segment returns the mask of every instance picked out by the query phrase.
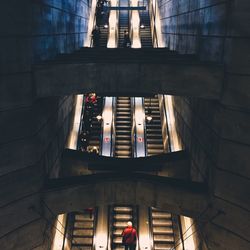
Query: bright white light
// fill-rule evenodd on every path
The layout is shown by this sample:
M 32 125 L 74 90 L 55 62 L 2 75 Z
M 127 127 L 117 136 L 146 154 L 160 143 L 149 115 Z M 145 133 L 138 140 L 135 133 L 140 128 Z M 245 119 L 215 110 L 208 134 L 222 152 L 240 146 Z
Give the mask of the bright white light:
M 108 48 L 116 48 L 117 46 L 118 28 L 118 12 L 115 10 L 111 10 L 109 16 L 109 33 L 107 45 Z M 117 0 L 111 0 L 110 3 L 112 7 L 117 6 Z
M 74 116 L 73 123 L 73 127 L 71 131 L 70 132 L 67 143 L 66 147 L 70 149 L 75 149 L 77 148 L 77 144 L 78 134 L 80 124 L 82 108 L 83 100 L 83 95 L 77 95 L 76 98 L 76 103 Z
M 106 29 L 109 27 L 108 24 L 105 24 L 104 27 Z
M 101 250 L 106 249 L 107 243 L 107 233 L 102 232 L 97 234 L 96 233 L 95 241 L 96 249 L 97 249 Z
M 132 36 L 131 38 L 132 42 L 131 47 L 134 48 L 141 48 L 140 32 L 139 30 L 140 24 L 140 20 L 139 11 L 137 10 L 132 10 L 131 13 L 131 25 L 132 33 L 131 31 Z M 132 0 L 131 3 L 132 6 L 137 6 L 138 4 L 138 0 Z
M 146 28 L 145 27 L 144 24 L 141 24 L 140 27 L 142 29 Z
M 164 95 L 165 100 L 167 105 L 167 119 L 169 132 L 170 136 L 171 144 L 171 151 L 177 151 L 182 149 L 182 147 L 177 133 L 175 119 L 174 115 L 173 102 L 172 96 L 168 95 Z
M 193 226 L 191 226 L 193 223 L 193 219 L 188 217 L 183 216 L 184 220 L 185 231 L 184 232 L 186 231 L 183 236 L 184 240 L 184 246 L 185 250 L 189 250 L 196 249 L 194 242 L 193 231 Z
M 89 17 L 88 26 L 88 32 L 86 38 L 85 40 L 84 38 L 84 45 L 85 47 L 89 47 L 91 46 L 92 32 L 94 27 L 94 23 L 96 8 L 96 0 L 92 0 L 92 5 Z
M 147 122 L 151 122 L 152 120 L 152 116 L 147 116 L 146 118 Z
M 140 234 L 139 242 L 140 248 L 140 249 L 145 250 L 151 249 L 150 248 L 150 242 L 149 235 L 147 234 Z
M 55 224 L 55 228 L 57 229 L 54 236 L 52 247 L 51 249 L 54 250 L 61 250 L 63 245 L 64 233 L 64 226 L 66 219 L 66 215 L 64 214 L 60 214 L 59 216 L 58 214 L 57 220 Z
M 102 116 L 101 115 L 97 115 L 96 117 L 98 121 L 101 121 L 102 120 Z

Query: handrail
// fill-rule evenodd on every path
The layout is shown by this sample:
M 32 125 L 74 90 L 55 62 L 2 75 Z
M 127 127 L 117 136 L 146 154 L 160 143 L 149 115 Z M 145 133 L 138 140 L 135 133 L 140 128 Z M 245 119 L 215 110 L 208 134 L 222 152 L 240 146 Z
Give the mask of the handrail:
M 144 125 L 144 141 L 145 143 L 144 142 L 145 148 L 145 156 L 148 156 L 147 141 L 146 125 L 146 120 L 145 105 L 145 100 L 146 99 L 142 98 L 142 107 L 144 108 L 144 112 L 145 116 L 143 127 Z
M 135 99 L 133 96 L 131 99 L 130 97 L 131 103 L 131 120 L 132 124 L 131 129 L 131 141 L 132 153 L 132 157 L 137 157 L 137 153 L 136 151 L 137 145 L 137 141 L 135 140 L 136 136 L 135 121 Z
M 116 109 L 116 97 L 113 97 L 112 100 L 112 112 L 113 110 L 112 119 L 111 134 L 111 149 L 110 156 L 113 157 L 115 153 L 115 146 L 116 130 L 115 125 Z
M 164 99 L 164 95 L 160 95 L 159 93 L 158 97 L 159 103 L 159 108 L 161 117 L 162 131 L 163 142 L 164 152 L 171 152 L 170 149 L 170 145 L 168 129 L 168 125 L 166 112 Z
M 154 46 L 156 42 L 156 46 L 153 47 L 159 47 L 158 44 L 158 39 L 156 29 L 155 23 L 156 17 L 156 4 L 154 7 L 153 4 L 152 0 L 150 0 L 149 9 L 150 18 L 151 22 L 151 26 L 152 40 Z
M 93 246 L 92 244 L 94 250 L 95 248 L 96 250 L 96 241 L 95 243 L 96 237 L 96 232 L 98 221 L 98 207 L 94 207 L 94 212 L 93 217 L 94 215 L 93 226 Z
M 104 126 L 103 121 L 102 119 L 101 131 L 99 146 L 99 155 L 102 155 L 103 151 L 102 153 L 103 147 L 103 142 L 102 144 L 103 140 L 103 128 Z M 102 107 L 106 106 L 105 105 L 106 99 L 104 96 L 102 103 Z M 103 108 L 102 110 L 102 118 L 103 116 Z
M 172 151 L 170 136 L 169 127 L 169 123 L 167 122 L 166 121 L 166 126 L 168 141 L 168 148 L 169 152 L 173 152 Z M 166 120 L 168 119 L 167 116 L 167 111 L 165 99 L 163 94 L 163 103 L 164 113 L 166 116 Z
M 149 231 L 150 245 L 151 249 L 154 249 L 154 245 L 153 234 L 153 225 L 152 220 L 153 222 L 152 217 L 152 207 L 149 207 L 148 209 L 149 225 Z
M 86 109 L 85 100 L 86 99 L 85 95 L 83 95 L 82 110 L 81 108 L 80 122 L 78 132 L 77 140 L 77 144 L 76 149 L 79 150 L 79 136 L 82 131 L 83 117 L 84 119 L 85 113 L 85 107 Z

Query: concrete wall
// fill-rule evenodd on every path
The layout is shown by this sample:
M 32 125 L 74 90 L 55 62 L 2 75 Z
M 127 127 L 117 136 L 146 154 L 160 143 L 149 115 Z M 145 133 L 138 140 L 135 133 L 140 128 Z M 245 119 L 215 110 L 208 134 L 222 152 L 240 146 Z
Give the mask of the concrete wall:
M 191 0 L 182 1 L 160 0 L 162 19 L 162 29 L 165 34 L 166 42 L 169 47 L 182 53 L 195 53 L 203 60 L 223 62 L 225 66 L 223 82 L 224 86 L 222 95 L 219 101 L 214 102 L 195 98 L 187 98 L 175 97 L 174 103 L 175 113 L 178 126 L 178 130 L 184 145 L 189 151 L 191 155 L 191 178 L 197 181 L 206 182 L 210 187 L 213 209 L 211 216 L 216 215 L 216 210 L 222 210 L 221 214 L 199 226 L 204 246 L 208 246 L 211 249 L 248 249 L 250 245 L 250 238 L 248 221 L 250 217 L 249 209 L 250 205 L 250 183 L 249 179 L 250 175 L 249 161 L 250 145 L 250 112 L 250 105 L 249 101 L 250 91 L 249 83 L 250 77 L 249 73 L 250 65 L 249 55 L 250 41 L 249 30 L 246 26 L 250 21 L 250 2 L 245 0 L 219 1 L 209 0 L 205 1 Z
M 79 0 L 68 0 L 62 1 L 50 0 L 26 0 L 22 1 L 16 0 L 1 1 L 0 6 L 0 124 L 0 225 L 0 241 L 1 249 L 43 249 L 43 242 L 48 242 L 45 231 L 50 225 L 42 216 L 39 192 L 42 188 L 44 178 L 56 171 L 69 127 L 69 122 L 74 102 L 73 96 L 38 99 L 34 98 L 34 86 L 32 80 L 31 68 L 34 61 L 51 58 L 57 53 L 71 51 L 82 46 L 84 32 L 86 32 L 86 23 L 88 16 L 86 2 Z

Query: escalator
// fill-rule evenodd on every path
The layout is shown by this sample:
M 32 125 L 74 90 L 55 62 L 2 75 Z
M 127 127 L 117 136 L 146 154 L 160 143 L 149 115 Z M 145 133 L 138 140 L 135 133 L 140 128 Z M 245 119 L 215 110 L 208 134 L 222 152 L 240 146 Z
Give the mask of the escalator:
M 120 10 L 119 13 L 119 33 L 118 46 L 119 48 L 123 47 L 124 35 L 124 31 L 129 31 L 129 11 L 127 10 Z M 128 7 L 129 5 L 129 4 L 128 0 L 120 0 L 119 5 L 121 7 Z
M 88 145 L 90 148 L 94 148 L 95 147 L 99 149 L 100 145 L 101 133 L 101 122 L 98 121 L 96 117 L 101 114 L 102 114 L 102 99 L 101 97 L 97 97 L 97 101 L 93 106 L 93 110 L 92 119 L 90 127 L 89 141 Z
M 131 206 L 112 206 L 110 209 L 110 224 L 111 226 L 110 231 L 111 249 L 114 250 L 122 250 L 125 248 L 122 244 L 122 237 L 121 235 L 123 231 L 127 226 L 127 222 L 130 221 L 132 222 L 135 228 L 137 223 L 136 218 L 136 211 L 135 207 Z
M 139 2 L 140 6 L 146 6 L 146 10 L 139 11 L 140 20 L 140 24 L 144 26 L 143 28 L 140 28 L 140 32 L 141 46 L 143 48 L 152 48 L 153 46 L 152 41 L 151 28 L 149 11 L 148 7 L 148 3 L 147 1 Z
M 107 46 L 108 37 L 109 33 L 108 25 L 109 21 L 109 12 L 107 9 L 107 11 L 104 15 L 102 21 L 102 23 L 99 28 L 100 28 L 100 47 L 106 48 Z
M 159 106 L 159 101 L 157 96 L 155 96 L 151 98 L 146 98 L 144 99 L 145 111 L 145 115 L 150 117 L 151 115 L 152 119 L 151 121 L 146 123 L 146 132 L 147 150 L 147 154 L 148 156 L 165 153 L 164 152 L 164 148 L 163 144 L 162 131 L 161 120 Z
M 95 147 L 98 151 L 100 146 L 101 132 L 101 122 L 98 121 L 97 118 L 98 115 L 102 114 L 103 103 L 102 102 L 102 97 L 98 96 L 97 97 L 96 99 L 97 101 L 91 105 L 84 104 L 83 107 L 83 113 L 81 119 L 81 124 L 79 133 L 78 138 L 78 147 L 77 145 L 78 150 L 85 152 L 86 151 L 91 151 Z M 83 101 L 86 102 L 86 96 Z
M 96 212 L 92 214 L 93 213 L 89 213 L 89 211 L 83 211 L 85 212 L 77 213 L 72 213 L 68 216 L 70 216 L 71 232 L 72 237 L 71 240 L 71 250 L 92 250 L 94 241 L 96 219 L 97 217 Z
M 150 219 L 151 235 L 152 235 L 153 249 L 156 250 L 174 250 L 175 248 L 174 233 L 172 217 L 172 214 L 165 211 L 159 210 L 154 208 L 150 208 L 150 216 L 149 214 Z
M 131 117 L 131 107 L 130 98 L 128 97 L 117 97 L 116 111 L 115 124 L 115 129 L 116 133 L 115 140 L 115 157 L 124 158 L 128 158 L 132 157 L 131 135 L 132 124 Z

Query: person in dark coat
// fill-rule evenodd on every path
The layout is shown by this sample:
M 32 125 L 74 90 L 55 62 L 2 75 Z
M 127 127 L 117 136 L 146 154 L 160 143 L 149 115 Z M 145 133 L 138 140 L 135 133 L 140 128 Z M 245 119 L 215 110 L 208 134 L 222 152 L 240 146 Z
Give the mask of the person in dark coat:
M 131 43 L 129 35 L 129 33 L 126 29 L 124 32 L 124 34 L 123 47 L 126 48 L 127 48 L 131 47 Z
M 100 30 L 98 26 L 97 26 L 93 29 L 92 33 L 93 45 L 93 47 L 99 47 L 100 43 Z
M 125 250 L 135 250 L 136 248 L 137 237 L 137 233 L 135 228 L 133 228 L 132 223 L 130 220 L 127 224 L 128 226 L 123 230 L 122 235 L 122 242 L 125 247 Z

